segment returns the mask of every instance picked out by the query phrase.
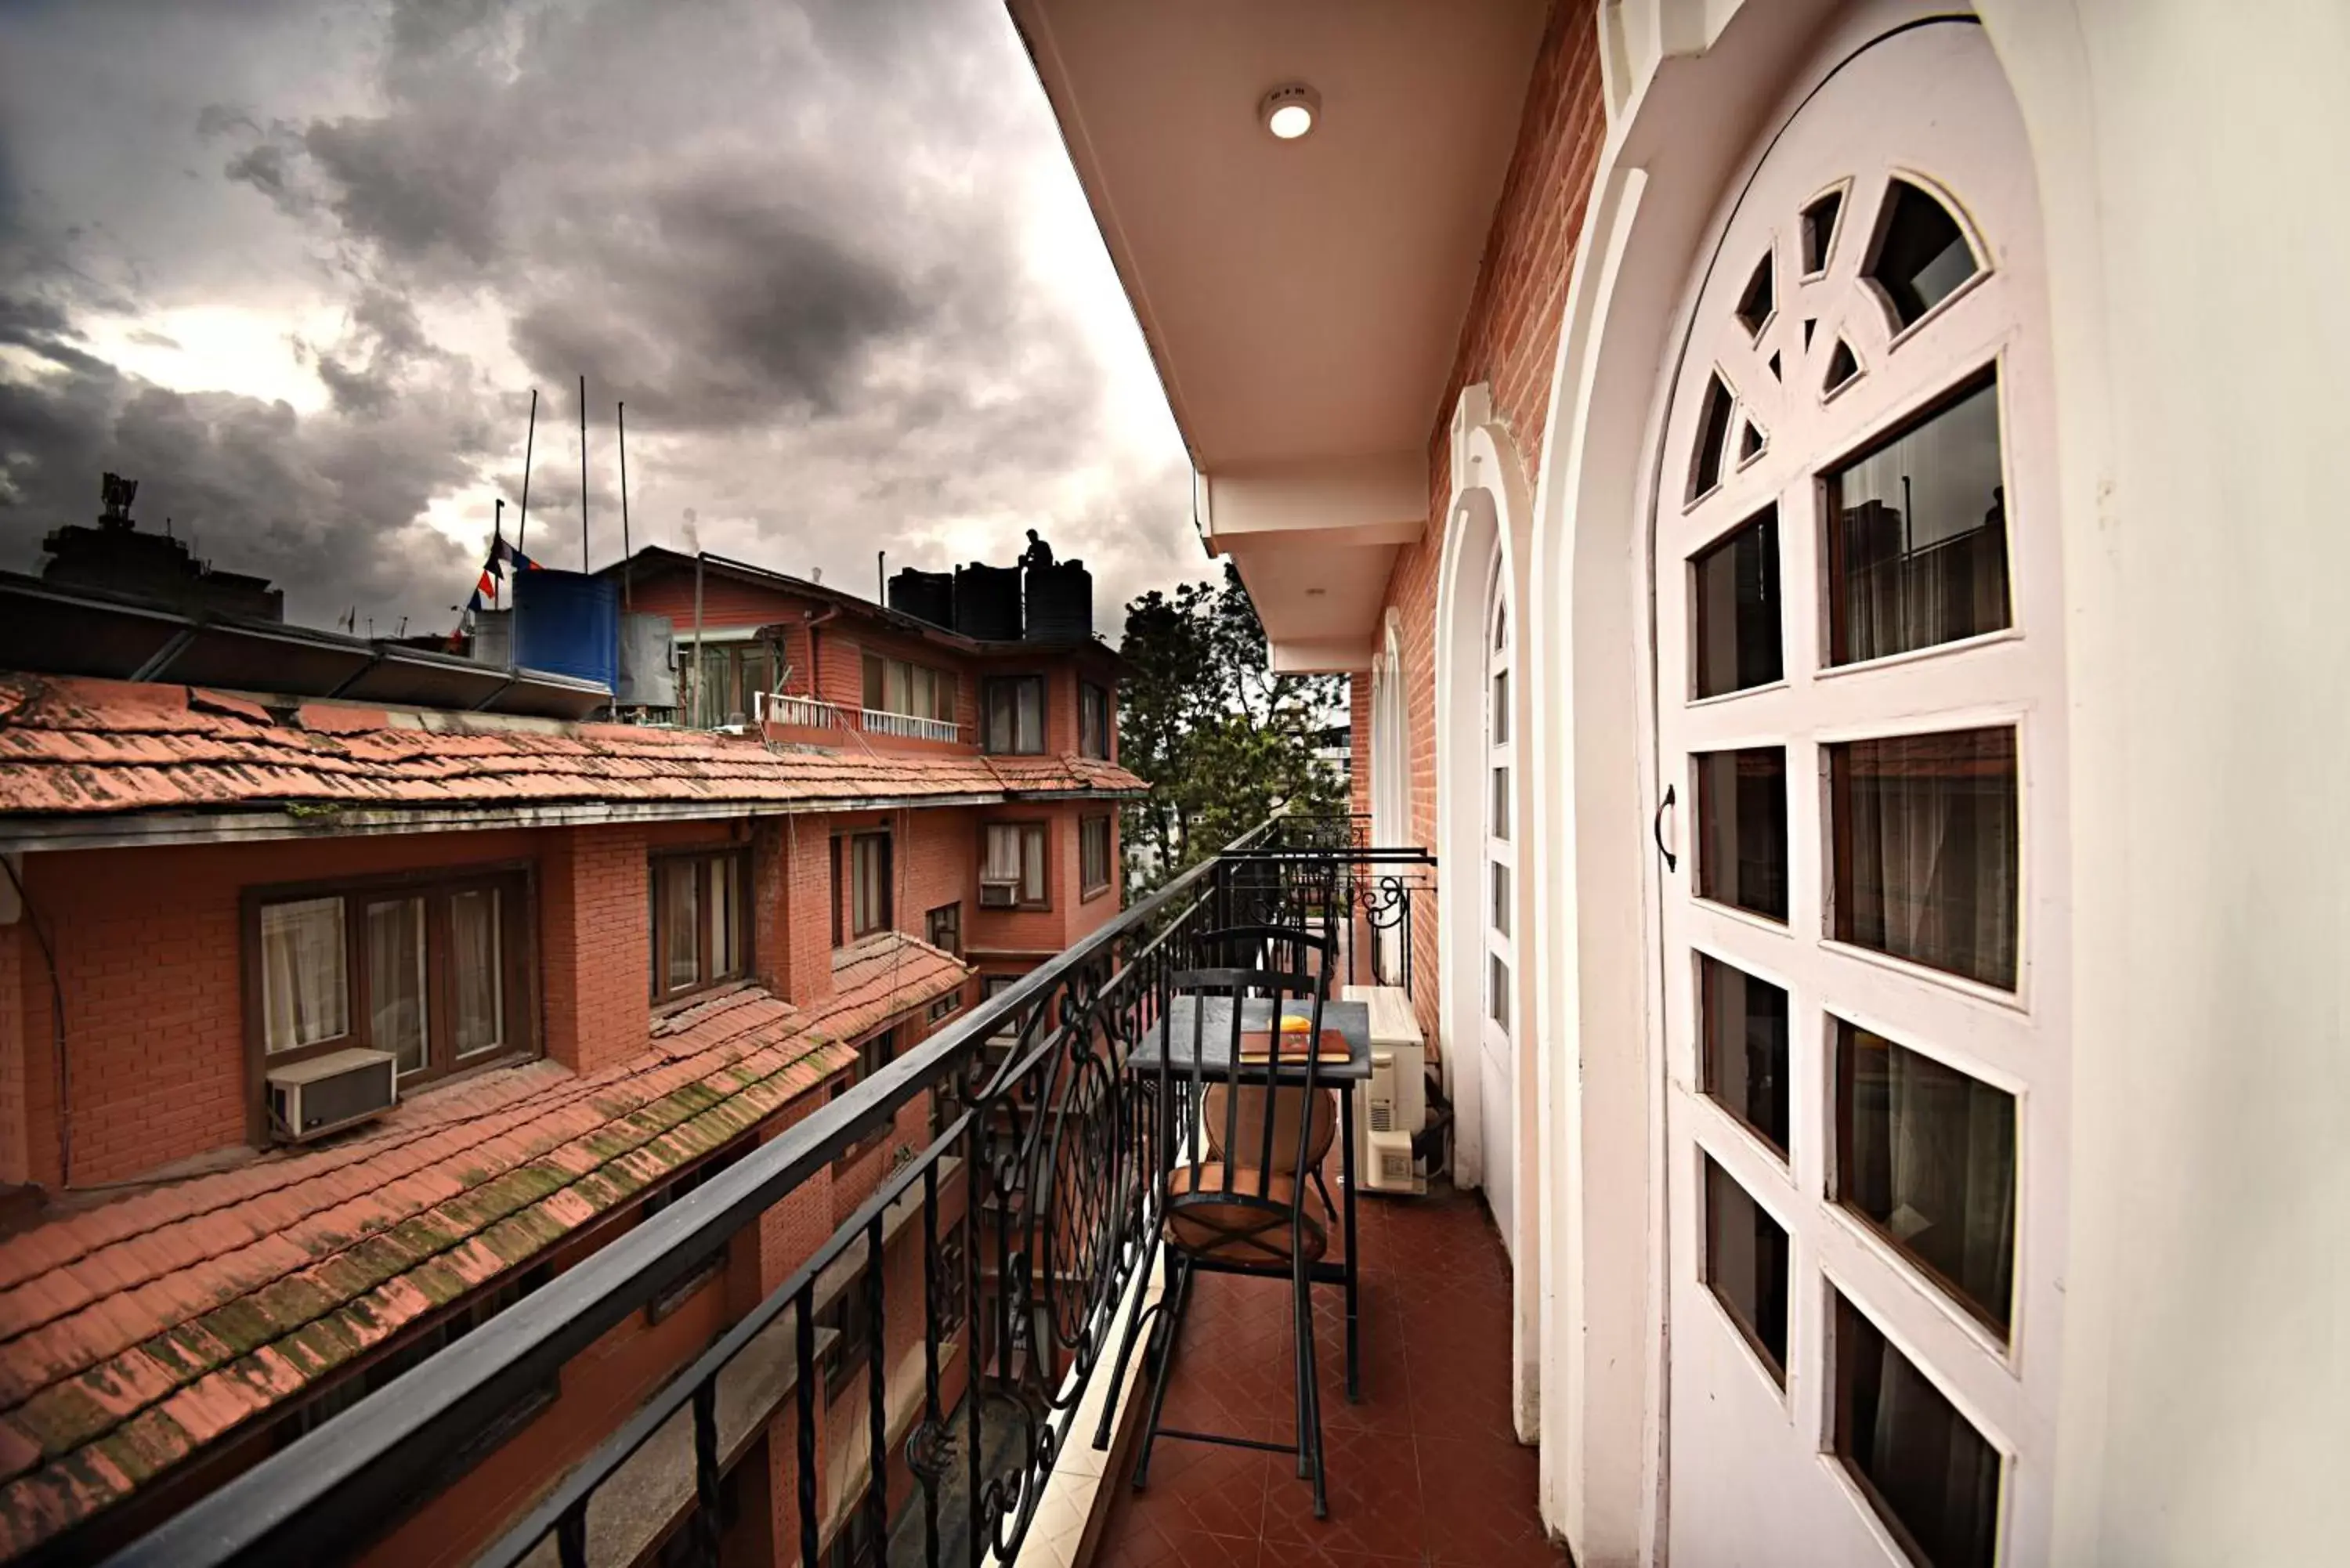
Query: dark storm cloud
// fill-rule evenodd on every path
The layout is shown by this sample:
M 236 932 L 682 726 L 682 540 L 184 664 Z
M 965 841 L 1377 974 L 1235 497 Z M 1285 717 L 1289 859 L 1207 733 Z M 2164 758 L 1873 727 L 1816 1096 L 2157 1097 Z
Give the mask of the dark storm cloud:
M 194 95 L 169 163 L 202 162 L 220 234 L 185 257 L 212 266 L 212 288 L 244 286 L 235 246 L 265 259 L 280 287 L 326 290 L 342 311 L 341 328 L 297 347 L 328 398 L 307 413 L 250 398 L 167 394 L 89 357 L 72 314 L 0 316 L 0 338 L 44 357 L 52 372 L 7 385 L 0 410 L 0 544 L 18 565 L 29 529 L 81 515 L 100 466 L 141 477 L 140 509 L 203 520 L 210 553 L 288 581 L 296 602 L 378 597 L 420 614 L 471 575 L 417 520 L 428 504 L 516 495 L 528 385 L 544 388 L 531 536 L 577 537 L 575 377 L 590 377 L 596 429 L 590 505 L 604 528 L 616 511 L 604 429 L 613 399 L 628 403 L 636 542 L 671 541 L 689 507 L 711 545 L 797 571 L 890 553 L 938 563 L 982 525 L 1008 555 L 1024 526 L 1040 526 L 1122 596 L 1205 567 L 1191 537 L 1180 448 L 1105 461 L 1113 441 L 1102 349 L 1066 301 L 1038 286 L 1022 246 L 1023 182 L 1065 171 L 1064 153 L 998 1 L 546 5 L 415 0 L 317 22 L 292 5 L 213 16 L 219 35 L 185 34 L 172 90 Z M 86 309 L 102 273 L 117 307 L 159 300 L 184 261 L 157 241 L 135 270 L 83 266 L 73 245 L 16 225 L 64 258 L 44 273 Z M 345 91 L 283 88 L 341 71 Z M 127 16 L 118 47 L 141 47 Z

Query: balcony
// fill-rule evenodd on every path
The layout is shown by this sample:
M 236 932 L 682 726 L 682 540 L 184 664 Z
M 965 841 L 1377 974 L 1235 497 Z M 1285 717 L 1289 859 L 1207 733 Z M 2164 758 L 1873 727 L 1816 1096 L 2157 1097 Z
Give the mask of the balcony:
M 894 738 L 963 744 L 964 727 L 953 722 L 865 708 L 854 708 L 796 694 L 761 691 L 753 693 L 754 723 L 854 732 Z
M 1285 1458 L 1161 1440 L 1148 1489 L 1129 1488 L 1134 1430 L 1166 1316 L 1128 1362 L 1117 1355 L 1130 1307 L 1155 1293 L 1154 1118 L 1121 1065 L 1161 1013 L 1168 975 L 1191 962 L 1200 931 L 1263 917 L 1269 900 L 1336 897 L 1346 919 L 1342 981 L 1406 982 L 1413 914 L 1432 867 L 1421 852 L 1366 846 L 1357 823 L 1342 820 L 1264 826 L 725 1167 L 388 1386 L 204 1497 L 113 1559 L 122 1565 L 350 1562 L 460 1484 L 476 1482 L 539 1411 L 564 1420 L 566 1376 L 608 1352 L 610 1331 L 670 1302 L 740 1234 L 780 1218 L 802 1189 L 923 1105 L 933 1131 L 782 1279 L 641 1403 L 569 1435 L 584 1459 L 510 1493 L 502 1535 L 449 1558 L 494 1567 L 848 1560 L 861 1544 L 890 1564 L 1274 1563 L 1314 1548 L 1446 1563 L 1556 1562 L 1534 1514 L 1534 1454 L 1510 1440 L 1505 1268 L 1482 1207 L 1440 1187 L 1425 1199 L 1358 1198 L 1363 1397 L 1344 1397 L 1342 1293 L 1316 1291 L 1331 1511 L 1319 1521 Z M 1289 1338 L 1262 1280 L 1213 1277 L 1196 1292 L 1170 1379 L 1170 1410 L 1276 1440 L 1288 1435 Z

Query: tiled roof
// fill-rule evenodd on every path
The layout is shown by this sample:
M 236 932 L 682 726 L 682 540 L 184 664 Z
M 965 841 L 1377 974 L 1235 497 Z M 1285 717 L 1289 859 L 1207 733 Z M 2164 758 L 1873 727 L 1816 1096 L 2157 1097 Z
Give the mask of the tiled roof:
M 659 1019 L 645 1054 L 585 1077 L 547 1061 L 490 1075 L 403 1105 L 360 1137 L 151 1190 L 11 1237 L 0 1250 L 0 1560 L 105 1509 L 182 1459 L 466 1293 L 501 1282 L 557 1240 L 627 1203 L 653 1181 L 724 1144 L 853 1062 L 857 1036 L 963 983 L 970 967 L 914 938 L 889 931 L 837 957 L 837 995 L 806 1010 L 750 986 Z
M 291 700 L 283 707 L 190 687 L 0 673 L 0 816 L 85 817 L 146 811 L 541 807 L 574 804 L 820 808 L 866 800 L 1144 790 L 1144 781 L 1111 763 L 1076 757 L 997 757 L 783 745 L 691 731 L 380 711 Z

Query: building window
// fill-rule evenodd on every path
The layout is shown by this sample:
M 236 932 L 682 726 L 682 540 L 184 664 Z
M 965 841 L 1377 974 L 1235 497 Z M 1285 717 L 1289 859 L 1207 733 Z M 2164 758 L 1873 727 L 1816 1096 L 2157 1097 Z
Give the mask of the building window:
M 1700 1071 L 1701 1091 L 1785 1158 L 1789 1148 L 1789 999 L 1787 991 L 1700 953 Z
M 926 1022 L 933 1025 L 956 1012 L 962 1006 L 962 992 L 957 990 L 931 1002 L 926 1013 Z
M 650 1220 L 743 1158 L 757 1147 L 757 1138 L 748 1137 L 658 1188 L 644 1199 L 639 1210 L 640 1220 Z M 648 1322 L 660 1323 L 712 1280 L 723 1273 L 727 1261 L 727 1244 L 722 1242 L 648 1303 Z
M 651 996 L 656 1002 L 669 1001 L 742 977 L 748 971 L 750 942 L 745 915 L 749 862 L 743 850 L 662 853 L 651 859 L 652 951 Z
M 756 709 L 755 693 L 775 689 L 781 682 L 776 651 L 769 643 L 743 639 L 702 642 L 697 677 L 694 641 L 689 637 L 676 641 L 681 701 L 691 727 L 707 729 L 727 724 L 751 722 Z
M 883 1562 L 883 1542 L 875 1532 L 868 1508 L 860 1501 L 843 1521 L 825 1559 L 825 1568 L 879 1568 Z
M 962 955 L 960 901 L 930 909 L 926 916 L 926 939 L 931 946 L 958 957 Z
M 2016 731 L 2004 727 L 1866 741 L 1827 746 L 1834 839 L 1834 932 L 1838 939 L 2012 992 L 2017 986 L 2020 823 Z
M 1788 829 L 1785 751 L 1778 746 L 1696 754 L 1698 840 L 1697 896 L 1742 909 L 1783 923 L 1788 918 Z
M 1081 884 L 1081 896 L 1091 898 L 1107 890 L 1112 879 L 1112 846 L 1111 819 L 1106 815 L 1082 819 L 1079 826 Z
M 1789 1284 L 1789 1235 L 1710 1155 L 1703 1155 L 1703 1281 L 1763 1362 L 1773 1381 L 1784 1386 L 1787 1343 Z
M 526 1047 L 531 1038 L 527 1006 L 526 888 L 519 872 L 448 879 L 403 877 L 291 897 L 255 898 L 248 919 L 246 946 L 261 1055 L 270 1068 L 338 1050 L 355 1048 L 388 1051 L 403 1083 L 422 1081 Z
M 1913 1560 L 1940 1568 L 1990 1568 L 1995 1560 L 2002 1463 L 2001 1455 L 1901 1351 L 1840 1293 L 1834 1293 L 1833 1448 L 1870 1503 Z
M 985 908 L 1049 908 L 1046 875 L 1047 826 L 1042 823 L 987 824 L 983 830 L 984 848 L 979 901 Z
M 1082 755 L 1107 760 L 1111 756 L 1109 697 L 1107 689 L 1090 682 L 1079 682 L 1079 729 L 1080 749 Z
M 872 1077 L 891 1062 L 897 1054 L 897 1031 L 894 1027 L 878 1032 L 858 1044 L 858 1081 Z
M 837 1399 L 875 1360 L 878 1339 L 874 1321 L 877 1293 L 870 1264 L 816 1314 L 816 1326 L 832 1330 L 837 1336 L 830 1348 L 831 1362 L 827 1373 L 826 1390 L 827 1400 Z
M 885 831 L 856 834 L 834 840 L 835 867 L 835 946 L 843 945 L 843 916 L 847 939 L 853 940 L 890 927 L 893 922 L 891 835 Z M 841 898 L 841 861 L 847 860 L 847 898 Z
M 2005 1339 L 2010 1328 L 2014 1268 L 2016 1097 L 1949 1065 L 1840 1019 L 1836 1021 L 1836 1120 L 1832 1195 Z
M 954 722 L 959 680 L 954 673 L 869 651 L 862 655 L 862 706 L 870 711 Z
M 983 683 L 984 712 L 983 749 L 995 753 L 1042 753 L 1045 750 L 1045 679 L 1041 676 L 993 677 Z

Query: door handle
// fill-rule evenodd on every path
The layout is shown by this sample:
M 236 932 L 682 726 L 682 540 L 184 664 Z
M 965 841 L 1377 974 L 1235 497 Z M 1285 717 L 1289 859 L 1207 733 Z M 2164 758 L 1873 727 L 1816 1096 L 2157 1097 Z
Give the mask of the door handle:
M 1675 787 L 1669 784 L 1658 807 L 1652 824 L 1652 833 L 1658 848 L 1665 862 L 1669 874 L 1677 871 L 1678 861 L 1675 854 L 1666 846 L 1661 826 L 1664 815 L 1675 803 Z

